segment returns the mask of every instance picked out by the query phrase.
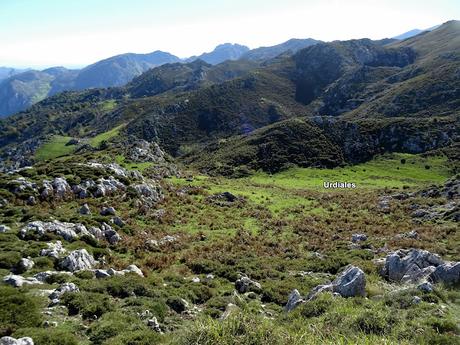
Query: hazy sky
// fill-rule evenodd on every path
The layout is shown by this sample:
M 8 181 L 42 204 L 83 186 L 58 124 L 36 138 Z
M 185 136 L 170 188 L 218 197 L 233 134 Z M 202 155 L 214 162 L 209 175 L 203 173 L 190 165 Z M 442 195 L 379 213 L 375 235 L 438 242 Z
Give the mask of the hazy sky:
M 460 0 L 389 0 L 385 1 L 363 0 L 322 1 L 314 0 L 163 0 L 0 0 L 0 66 L 25 67 L 42 67 L 60 65 L 71 67 L 85 65 L 110 56 L 127 52 L 145 53 L 157 50 L 168 51 L 181 57 L 199 54 L 211 50 L 218 44 L 228 42 L 244 44 L 252 48 L 280 43 L 290 38 L 313 38 L 327 41 L 367 37 L 374 39 L 394 36 L 414 28 L 424 29 L 449 20 L 460 18 Z

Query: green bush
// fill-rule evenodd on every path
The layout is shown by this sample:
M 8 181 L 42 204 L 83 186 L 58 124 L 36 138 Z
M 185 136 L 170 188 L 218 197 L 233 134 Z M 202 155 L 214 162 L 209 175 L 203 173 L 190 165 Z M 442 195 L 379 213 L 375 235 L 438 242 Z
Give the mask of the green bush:
M 125 313 L 117 312 L 109 312 L 111 313 L 104 314 L 100 320 L 92 324 L 89 330 L 89 338 L 93 345 L 111 344 L 112 338 L 119 336 L 128 335 L 138 331 L 147 330 L 147 326 L 137 317 L 132 316 Z
M 362 312 L 355 318 L 354 322 L 355 330 L 363 332 L 367 334 L 372 334 L 383 335 L 391 326 L 388 318 L 386 314 L 379 310 L 367 310 Z
M 80 292 L 78 293 L 65 293 L 61 299 L 62 303 L 68 307 L 69 313 L 71 315 L 81 314 L 84 319 L 90 318 L 95 314 L 98 318 L 105 313 L 114 310 L 113 304 L 110 300 L 108 296 L 97 293 L 85 292 Z
M 334 302 L 331 294 L 326 293 L 319 296 L 319 297 L 313 300 L 303 304 L 299 307 L 299 311 L 302 316 L 306 318 L 317 317 L 323 315 L 327 311 L 328 311 Z
M 6 251 L 4 252 L 0 252 L 0 268 L 6 269 L 10 269 L 16 266 L 16 264 L 20 261 L 21 257 L 20 253 L 11 251 Z
M 78 345 L 78 342 L 74 335 L 71 334 L 67 331 L 55 329 L 26 328 L 22 328 L 13 334 L 14 338 L 26 337 L 30 337 L 34 340 L 34 345 Z
M 161 343 L 161 335 L 149 329 L 147 330 L 140 330 L 128 333 L 123 333 L 116 336 L 107 340 L 102 343 L 104 345 L 152 345 Z
M 9 335 L 19 328 L 28 327 L 38 327 L 42 322 L 42 317 L 40 312 L 39 299 L 35 297 L 30 296 L 11 287 L 4 286 L 0 286 L 0 336 Z

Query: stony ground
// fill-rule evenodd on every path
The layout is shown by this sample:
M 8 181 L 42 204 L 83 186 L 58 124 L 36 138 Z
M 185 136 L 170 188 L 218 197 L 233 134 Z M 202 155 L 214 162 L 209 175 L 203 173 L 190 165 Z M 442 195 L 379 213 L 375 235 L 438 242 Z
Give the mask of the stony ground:
M 162 157 L 115 156 L 119 164 L 111 164 L 113 153 L 70 156 L 43 161 L 28 169 L 0 176 L 0 276 L 0 335 L 4 344 L 191 344 L 456 344 L 460 341 L 460 287 L 459 177 L 453 175 L 452 166 L 441 156 L 387 155 L 361 165 L 330 170 L 295 168 L 273 175 L 259 173 L 242 179 L 203 176 L 184 167 L 177 167 Z M 323 189 L 323 181 L 340 181 L 357 183 L 354 189 Z

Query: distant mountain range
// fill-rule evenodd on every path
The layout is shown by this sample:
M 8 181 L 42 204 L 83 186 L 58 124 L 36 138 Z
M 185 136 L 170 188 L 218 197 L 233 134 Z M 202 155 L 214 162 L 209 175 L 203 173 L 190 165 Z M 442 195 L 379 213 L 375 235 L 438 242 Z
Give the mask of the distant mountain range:
M 291 39 L 278 45 L 257 48 L 252 50 L 243 45 L 227 43 L 219 45 L 211 52 L 204 53 L 198 56 L 182 59 L 167 52 L 157 51 L 146 54 L 140 54 L 128 53 L 115 56 L 99 61 L 80 70 L 72 70 L 61 67 L 54 67 L 42 71 L 32 70 L 23 70 L 5 67 L 0 67 L 0 118 L 25 110 L 30 106 L 50 96 L 63 91 L 75 91 L 93 88 L 115 87 L 125 85 L 149 69 L 171 63 L 186 63 L 201 60 L 210 65 L 216 65 L 225 61 L 246 60 L 254 62 L 261 62 L 273 59 L 281 55 L 292 55 L 305 48 L 321 42 L 308 37 L 307 39 Z M 393 38 L 401 40 L 409 38 L 423 31 L 416 29 Z M 380 44 L 386 44 L 390 42 L 383 40 Z
M 392 38 L 395 39 L 400 40 L 404 40 L 410 38 L 419 34 L 423 32 L 431 31 L 439 27 L 441 25 L 437 25 L 423 30 L 419 29 L 413 29 L 402 34 L 398 35 Z
M 203 171 L 218 174 L 235 174 L 249 170 L 278 171 L 289 165 L 332 167 L 347 163 L 363 162 L 382 152 L 420 153 L 447 146 L 458 140 L 460 131 L 460 88 L 458 74 L 460 66 L 460 21 L 449 21 L 436 29 L 404 40 L 378 40 L 364 39 L 315 43 L 294 53 L 286 53 L 271 60 L 261 62 L 243 58 L 214 65 L 198 60 L 188 63 L 172 63 L 150 69 L 124 86 L 60 93 L 37 103 L 25 111 L 0 121 L 0 161 L 19 167 L 28 164 L 37 147 L 54 135 L 73 137 L 86 141 L 101 133 L 115 132 L 116 140 L 135 138 L 158 143 L 164 151 Z M 54 78 L 59 69 L 47 70 L 43 78 Z M 37 72 L 29 71 L 30 79 Z

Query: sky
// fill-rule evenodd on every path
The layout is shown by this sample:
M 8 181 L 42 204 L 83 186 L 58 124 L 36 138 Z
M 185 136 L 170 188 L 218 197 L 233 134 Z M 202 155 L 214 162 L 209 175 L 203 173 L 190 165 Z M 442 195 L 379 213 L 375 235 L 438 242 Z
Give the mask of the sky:
M 395 36 L 415 28 L 425 29 L 452 19 L 460 19 L 460 0 L 389 0 L 385 1 L 365 0 L 203 0 L 0 0 L 0 66 L 43 68 L 53 66 L 81 67 L 111 56 L 128 52 L 146 53 L 158 50 L 167 51 L 180 57 L 186 57 L 212 50 L 216 45 L 227 42 L 243 44 L 253 48 L 277 44 L 292 38 L 313 38 L 326 41 L 368 37 L 376 39 Z

